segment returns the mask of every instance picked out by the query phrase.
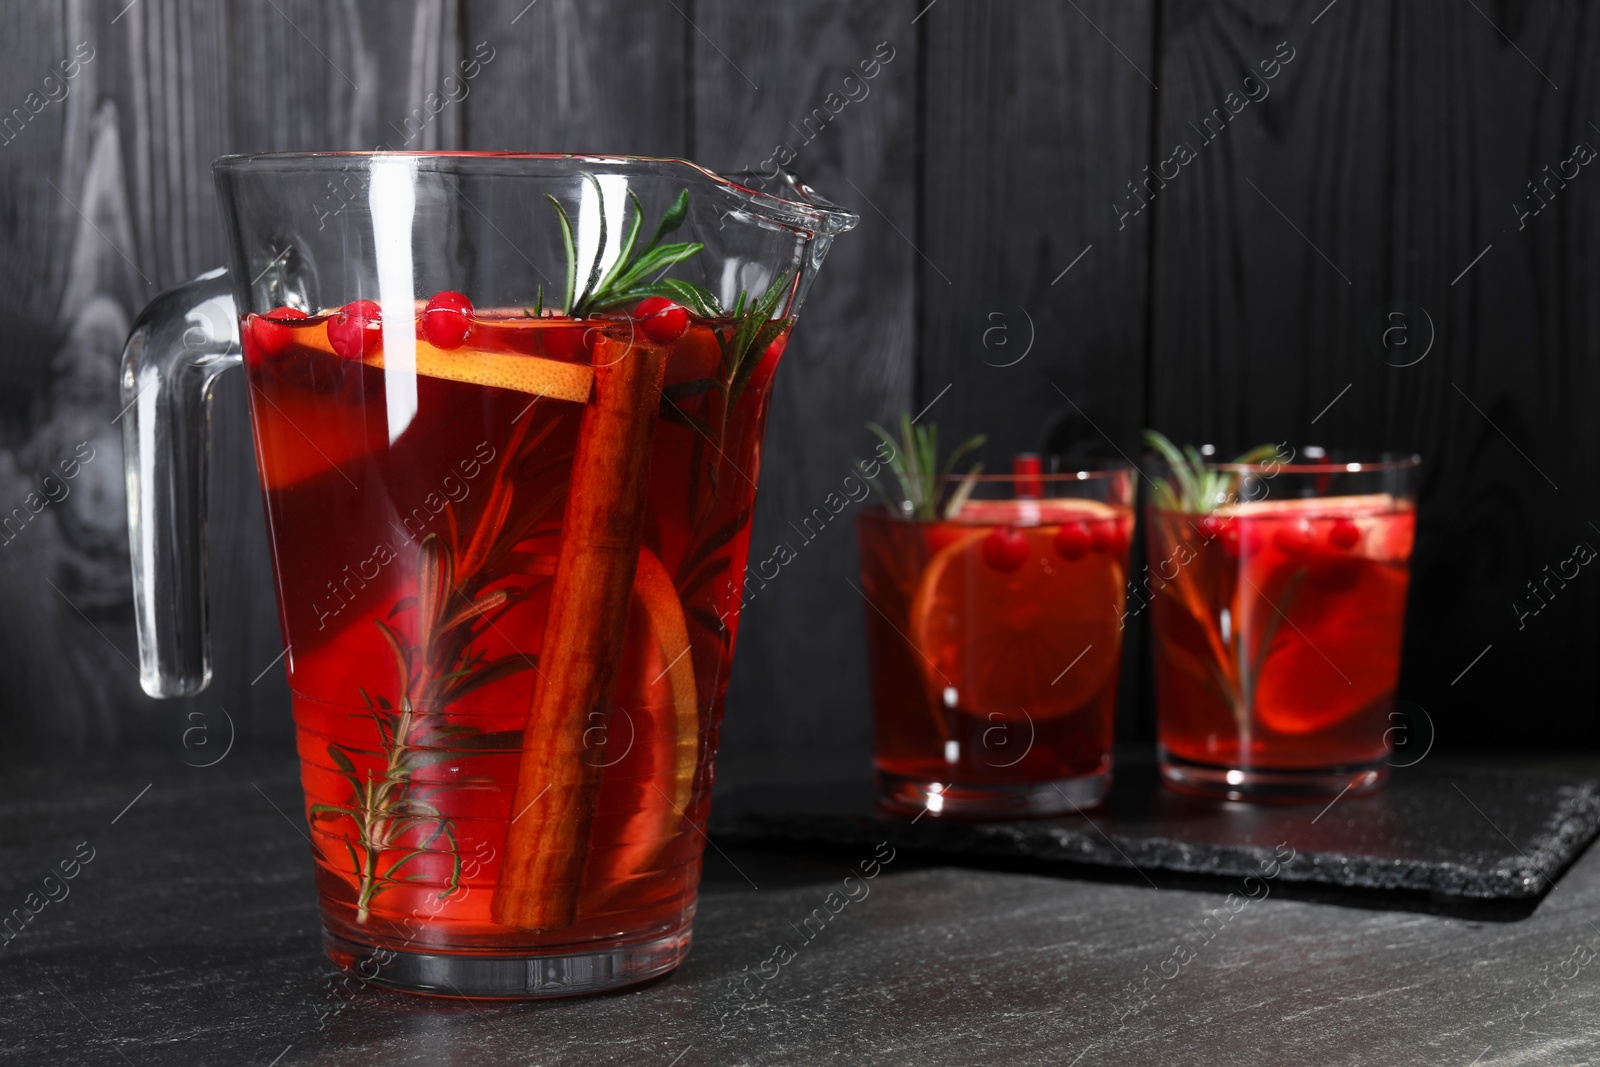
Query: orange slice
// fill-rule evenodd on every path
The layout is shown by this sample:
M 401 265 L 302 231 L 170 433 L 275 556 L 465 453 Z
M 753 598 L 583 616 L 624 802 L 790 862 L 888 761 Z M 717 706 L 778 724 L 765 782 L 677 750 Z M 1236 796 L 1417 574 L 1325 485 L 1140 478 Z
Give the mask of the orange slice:
M 1116 680 L 1119 660 L 1119 621 L 1125 578 L 1121 561 L 1103 552 L 1090 552 L 1075 560 L 1065 559 L 1052 548 L 1057 526 L 1014 527 L 1027 543 L 1026 559 L 1012 571 L 999 570 L 984 558 L 983 544 L 991 528 L 979 528 L 940 549 L 923 573 L 910 612 L 910 635 L 920 654 L 929 691 L 937 703 L 980 718 L 1020 719 L 1023 711 L 1033 722 L 1078 712 Z M 1076 517 L 1090 519 L 1116 516 L 1117 509 L 1086 503 Z
M 1300 734 L 1325 729 L 1393 696 L 1398 678 L 1408 580 L 1405 569 L 1381 563 L 1361 563 L 1354 585 L 1325 590 L 1312 581 L 1302 582 L 1286 612 L 1295 626 L 1281 626 L 1273 636 L 1273 646 L 1263 659 L 1255 695 L 1255 715 L 1265 726 L 1281 734 Z
M 415 341 L 416 372 L 421 375 L 469 384 L 507 389 L 579 403 L 586 403 L 592 390 L 593 371 L 589 366 L 528 355 L 481 351 L 469 348 L 441 350 L 419 337 Z M 296 339 L 299 344 L 334 355 L 325 330 L 297 330 Z M 362 358 L 362 363 L 380 369 L 385 367 L 384 352 L 380 347 Z
M 634 583 L 634 597 L 623 654 L 624 668 L 608 733 L 607 748 L 628 746 L 621 756 L 609 754 L 601 794 L 610 803 L 625 803 L 629 811 L 615 830 L 594 841 L 585 883 L 591 887 L 580 902 L 580 909 L 591 915 L 639 877 L 648 874 L 679 835 L 693 799 L 699 744 L 698 697 L 686 620 L 678 594 L 665 565 L 647 548 L 641 548 Z

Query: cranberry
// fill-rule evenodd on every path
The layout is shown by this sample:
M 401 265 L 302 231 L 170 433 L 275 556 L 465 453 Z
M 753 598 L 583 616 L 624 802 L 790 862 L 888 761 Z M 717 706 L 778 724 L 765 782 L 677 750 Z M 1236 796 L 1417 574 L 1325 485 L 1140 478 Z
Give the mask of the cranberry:
M 1093 545 L 1094 540 L 1093 535 L 1087 523 L 1080 521 L 1064 524 L 1054 538 L 1054 549 L 1066 560 L 1076 560 L 1084 557 Z
M 330 345 L 337 354 L 346 359 L 360 359 L 378 347 L 381 341 L 381 309 L 374 300 L 360 300 L 346 305 L 327 322 L 327 331 Z
M 467 297 L 459 292 L 446 290 L 438 293 L 427 304 L 422 316 L 421 331 L 428 343 L 440 349 L 455 349 L 462 345 L 472 330 L 473 305 Z
M 1348 550 L 1354 547 L 1361 540 L 1361 530 L 1355 522 L 1348 518 L 1339 518 L 1334 523 L 1329 533 L 1328 538 L 1330 544 L 1337 549 Z
M 1095 550 L 1115 556 L 1121 555 L 1127 549 L 1129 539 L 1121 521 L 1116 519 L 1097 521 L 1091 528 L 1092 543 Z
M 1273 543 L 1278 550 L 1288 556 L 1297 558 L 1307 555 L 1314 546 L 1315 532 L 1311 524 L 1307 519 L 1299 518 L 1280 524 L 1273 536 Z
M 662 297 L 652 296 L 644 299 L 634 308 L 634 314 L 647 338 L 657 344 L 669 344 L 679 339 L 688 327 L 688 310 Z
M 259 365 L 260 358 L 278 356 L 286 350 L 293 337 L 293 328 L 285 323 L 291 320 L 302 320 L 308 317 L 304 311 L 293 307 L 281 306 L 264 315 L 251 316 L 248 333 L 253 345 L 253 354 L 249 345 L 245 349 L 252 365 Z
M 985 561 L 996 570 L 1011 572 L 1019 569 L 1028 558 L 1030 548 L 1026 537 L 1014 527 L 1004 526 L 993 529 L 982 543 L 982 554 Z
M 1214 541 L 1221 536 L 1227 527 L 1227 520 L 1211 515 L 1207 515 L 1198 520 L 1195 527 L 1202 539 L 1208 543 Z

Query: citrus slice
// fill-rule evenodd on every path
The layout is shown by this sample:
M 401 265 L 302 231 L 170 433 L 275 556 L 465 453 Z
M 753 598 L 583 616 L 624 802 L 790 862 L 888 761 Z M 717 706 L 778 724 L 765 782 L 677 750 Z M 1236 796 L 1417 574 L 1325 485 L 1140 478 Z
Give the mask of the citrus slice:
M 1393 695 L 1398 680 L 1407 580 L 1405 569 L 1380 563 L 1364 563 L 1350 585 L 1328 590 L 1309 580 L 1300 585 L 1285 613 L 1296 625 L 1279 628 L 1261 667 L 1255 698 L 1255 715 L 1263 725 L 1281 734 L 1303 734 L 1329 727 Z
M 677 837 L 693 799 L 699 744 L 698 697 L 686 620 L 678 594 L 664 565 L 650 549 L 641 547 L 634 583 L 634 596 L 623 654 L 623 671 L 608 732 L 605 776 L 600 793 L 614 803 L 622 797 L 629 813 L 593 841 L 585 884 L 591 887 L 580 902 L 580 909 L 591 914 L 640 876 L 647 874 Z M 620 756 L 610 750 L 626 746 Z
M 1407 583 L 1406 563 L 1414 541 L 1415 509 L 1407 502 L 1385 493 L 1347 496 L 1266 500 L 1218 510 L 1239 520 L 1242 553 L 1233 619 L 1250 647 L 1270 631 L 1270 648 L 1254 652 L 1261 662 L 1255 686 L 1255 715 L 1264 726 L 1281 734 L 1301 734 L 1326 729 L 1392 695 L 1397 680 Z
M 417 374 L 463 383 L 507 389 L 579 403 L 586 403 L 592 390 L 593 370 L 587 365 L 548 359 L 536 356 L 466 349 L 442 350 L 419 337 L 415 341 L 415 361 Z M 300 345 L 335 355 L 324 330 L 297 330 L 296 340 Z M 378 369 L 386 367 L 381 347 L 363 356 L 361 362 Z
M 922 575 L 910 611 L 910 636 L 918 650 L 929 689 L 939 704 L 979 718 L 1016 719 L 1022 711 L 1035 722 L 1079 711 L 1116 680 L 1119 658 L 1118 629 L 1125 577 L 1121 558 L 1109 552 L 1090 552 L 1077 559 L 1066 559 L 1052 548 L 1058 525 L 978 527 L 937 551 Z M 1073 520 L 1117 517 L 1117 508 L 1078 501 Z M 985 542 L 998 529 L 1016 548 L 1015 555 L 984 553 Z M 1067 519 L 1065 511 L 1051 516 L 1055 523 Z

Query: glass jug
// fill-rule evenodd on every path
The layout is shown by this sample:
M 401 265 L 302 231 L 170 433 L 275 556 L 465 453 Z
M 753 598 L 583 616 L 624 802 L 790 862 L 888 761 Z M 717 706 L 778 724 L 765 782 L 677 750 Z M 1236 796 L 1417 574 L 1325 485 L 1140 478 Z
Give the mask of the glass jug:
M 787 175 L 776 195 L 743 186 L 681 160 L 555 155 L 332 153 L 226 156 L 214 164 L 232 262 L 156 298 L 136 323 L 123 358 L 124 443 L 142 687 L 154 697 L 194 694 L 208 684 L 203 491 L 210 389 L 218 373 L 243 362 L 270 539 L 316 877 L 330 956 L 368 981 L 447 996 L 563 996 L 637 982 L 672 970 L 689 950 L 721 704 L 729 677 L 771 379 L 799 307 L 833 239 L 857 221 Z

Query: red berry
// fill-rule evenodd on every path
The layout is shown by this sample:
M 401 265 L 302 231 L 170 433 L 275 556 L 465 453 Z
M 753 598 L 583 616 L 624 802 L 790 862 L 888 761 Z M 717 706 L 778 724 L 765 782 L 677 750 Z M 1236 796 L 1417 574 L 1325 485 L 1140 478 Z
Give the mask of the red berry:
M 1128 538 L 1120 520 L 1113 519 L 1097 521 L 1091 528 L 1092 542 L 1094 550 L 1116 556 L 1126 551 L 1128 544 Z
M 982 554 L 985 561 L 997 570 L 1011 572 L 1019 569 L 1028 558 L 1030 548 L 1026 537 L 1013 527 L 1003 526 L 991 531 L 982 544 Z
M 635 307 L 634 314 L 647 338 L 658 344 L 669 344 L 679 339 L 688 327 L 688 311 L 663 297 L 653 296 L 644 299 Z
M 1348 518 L 1339 518 L 1334 523 L 1328 535 L 1329 542 L 1333 547 L 1343 550 L 1348 550 L 1354 547 L 1361 539 L 1361 530 L 1355 522 Z
M 378 347 L 381 342 L 381 310 L 378 304 L 371 300 L 360 300 L 346 305 L 327 322 L 327 332 L 330 344 L 335 353 L 346 359 L 360 359 Z
M 440 291 L 430 300 L 423 313 L 421 325 L 424 338 L 435 347 L 442 349 L 455 349 L 462 345 L 472 330 L 473 304 L 464 294 L 454 291 Z
M 1054 538 L 1054 548 L 1064 559 L 1071 560 L 1082 559 L 1094 544 L 1094 537 L 1087 523 L 1080 521 L 1064 524 Z
M 1207 515 L 1198 520 L 1195 526 L 1202 539 L 1208 543 L 1215 541 L 1227 531 L 1230 525 L 1227 519 L 1211 515 Z
M 308 315 L 303 311 L 294 307 L 281 306 L 264 315 L 251 315 L 248 333 L 253 344 L 255 357 L 271 357 L 279 355 L 286 350 L 293 337 L 293 327 L 283 324 L 291 320 L 304 320 Z M 256 366 L 260 359 L 252 358 L 251 363 Z M 247 356 L 251 354 L 247 345 Z
M 1315 532 L 1310 522 L 1303 517 L 1279 524 L 1273 536 L 1273 544 L 1283 554 L 1293 557 L 1302 557 L 1310 552 L 1315 542 Z

